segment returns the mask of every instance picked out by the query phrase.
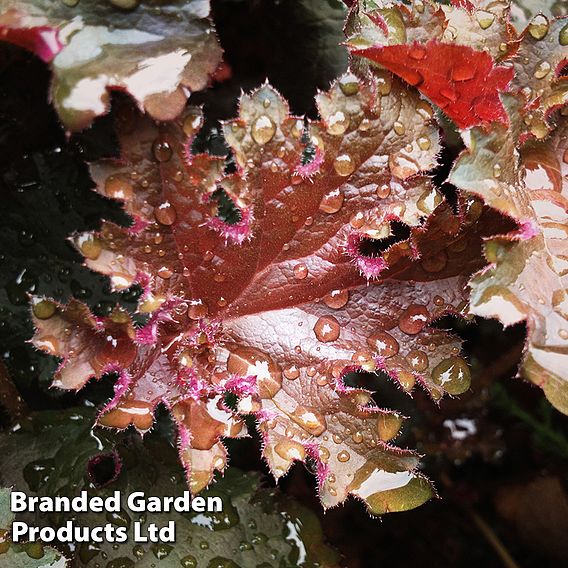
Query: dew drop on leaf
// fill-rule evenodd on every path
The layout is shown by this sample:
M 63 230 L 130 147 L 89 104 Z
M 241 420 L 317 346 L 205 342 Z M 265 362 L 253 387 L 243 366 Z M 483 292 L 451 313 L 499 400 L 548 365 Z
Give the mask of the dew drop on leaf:
M 308 274 L 308 269 L 306 265 L 302 263 L 295 265 L 293 270 L 294 276 L 297 280 L 302 280 L 306 278 Z
M 459 357 L 450 357 L 437 365 L 432 372 L 432 381 L 437 385 L 441 387 L 451 395 L 458 395 L 464 392 L 469 388 L 471 380 L 470 372 L 467 364 L 465 360 Z
M 343 450 L 337 454 L 337 457 L 338 461 L 344 463 L 350 460 L 350 455 L 347 451 Z
M 171 147 L 167 141 L 160 139 L 154 141 L 152 148 L 152 152 L 155 159 L 159 162 L 166 162 L 170 160 L 172 156 L 173 152 Z
M 481 29 L 484 30 L 488 29 L 493 23 L 495 19 L 495 15 L 493 13 L 483 10 L 475 10 L 475 16 L 477 21 Z
M 327 426 L 325 418 L 323 415 L 314 409 L 299 405 L 289 417 L 297 424 L 312 435 L 317 436 L 323 433 Z
M 290 440 L 282 440 L 275 445 L 275 452 L 282 458 L 286 460 L 304 460 L 305 456 L 305 452 L 304 448 L 300 443 Z
M 467 81 L 473 79 L 475 75 L 475 70 L 472 66 L 460 65 L 456 65 L 452 70 L 451 74 L 452 80 L 458 82 Z
M 177 216 L 176 211 L 174 207 L 169 201 L 166 201 L 154 208 L 154 215 L 157 221 L 161 224 L 167 226 L 172 225 L 175 221 Z
M 349 118 L 340 110 L 339 110 L 327 118 L 327 129 L 330 134 L 335 135 L 340 135 L 344 134 L 348 127 L 350 122 Z
M 323 302 L 329 307 L 333 309 L 339 309 L 344 307 L 347 303 L 349 299 L 349 290 L 334 290 L 323 297 Z
M 180 561 L 182 568 L 196 568 L 197 564 L 197 560 L 194 556 L 190 554 L 182 558 Z
M 542 40 L 547 34 L 549 30 L 549 21 L 543 14 L 539 14 L 533 18 L 528 27 L 529 34 L 536 40 Z
M 185 134 L 190 137 L 194 136 L 197 131 L 202 127 L 203 123 L 203 117 L 200 112 L 194 114 L 190 114 L 184 119 L 182 128 Z
M 425 58 L 426 54 L 426 52 L 425 48 L 418 44 L 414 44 L 410 49 L 409 52 L 409 56 L 413 59 L 419 61 Z
M 251 133 L 253 140 L 259 145 L 263 145 L 269 142 L 274 137 L 276 130 L 276 126 L 270 117 L 266 115 L 262 115 L 256 118 L 252 126 Z
M 564 46 L 568 45 L 568 24 L 567 24 L 560 30 L 558 40 L 560 45 Z
M 403 123 L 399 121 L 396 121 L 393 126 L 394 131 L 397 135 L 402 136 L 406 131 L 406 129 Z
M 133 185 L 121 177 L 112 175 L 107 178 L 105 182 L 105 193 L 107 197 L 126 201 L 132 198 L 134 194 Z
M 189 303 L 187 314 L 190 319 L 196 320 L 200 319 L 204 317 L 208 314 L 208 308 L 206 304 L 200 300 L 191 300 Z
M 359 90 L 359 84 L 356 76 L 348 72 L 339 79 L 339 84 L 340 88 L 344 95 L 349 96 L 355 95 Z
M 336 157 L 333 164 L 334 168 L 338 175 L 345 177 L 350 175 L 354 172 L 355 168 L 355 164 L 352 158 L 347 154 L 343 154 Z
M 419 148 L 425 151 L 429 150 L 431 146 L 431 142 L 429 138 L 427 137 L 421 137 L 417 140 Z
M 421 372 L 425 371 L 428 367 L 429 363 L 429 359 L 427 354 L 423 351 L 413 349 L 408 353 L 407 358 L 411 367 L 414 371 Z
M 368 345 L 376 352 L 378 356 L 385 358 L 389 358 L 395 355 L 399 352 L 399 343 L 392 335 L 386 332 L 380 331 L 370 335 L 367 339 Z
M 340 189 L 335 189 L 324 196 L 320 203 L 319 208 L 322 212 L 329 214 L 333 214 L 338 212 L 342 207 L 344 199 L 344 196 Z
M 534 73 L 535 78 L 539 79 L 543 79 L 544 78 L 550 73 L 551 69 L 551 64 L 546 61 L 541 61 L 536 67 Z
M 120 9 L 127 10 L 132 10 L 137 7 L 140 2 L 140 0 L 110 0 L 110 3 L 114 6 Z
M 56 305 L 52 302 L 48 300 L 41 300 L 37 301 L 33 301 L 32 306 L 33 315 L 39 319 L 44 320 L 48 319 L 54 315 L 56 311 Z
M 340 325 L 336 318 L 332 316 L 322 316 L 316 322 L 313 329 L 317 339 L 322 342 L 329 342 L 337 340 L 340 334 Z
M 425 306 L 417 304 L 413 304 L 406 308 L 399 318 L 398 327 L 399 325 L 400 330 L 409 335 L 414 335 L 420 332 L 425 326 L 428 320 L 429 312 Z
M 297 379 L 300 375 L 300 371 L 295 365 L 288 367 L 283 371 L 284 376 L 289 380 L 293 380 Z

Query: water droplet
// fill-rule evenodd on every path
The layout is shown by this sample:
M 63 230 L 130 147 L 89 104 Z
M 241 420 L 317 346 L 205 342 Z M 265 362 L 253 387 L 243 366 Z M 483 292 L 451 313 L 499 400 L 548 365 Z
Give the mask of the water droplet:
M 90 260 L 94 260 L 98 259 L 103 249 L 102 242 L 98 237 L 91 233 L 86 233 L 79 236 L 75 239 L 75 243 L 78 247 L 84 257 Z
M 166 201 L 154 208 L 154 215 L 157 221 L 163 225 L 167 226 L 171 225 L 175 222 L 177 215 L 176 211 L 174 207 L 169 201 Z
M 360 211 L 354 215 L 350 220 L 350 225 L 355 229 L 360 229 L 365 223 L 365 219 L 363 213 Z
M 324 196 L 320 203 L 319 208 L 322 212 L 329 214 L 333 214 L 339 211 L 342 207 L 344 199 L 344 196 L 340 189 L 335 189 Z
M 528 27 L 529 34 L 536 40 L 542 40 L 547 34 L 549 30 L 549 21 L 543 14 L 539 14 L 533 18 Z
M 334 290 L 325 296 L 324 295 L 323 301 L 327 306 L 333 309 L 339 309 L 344 307 L 347 303 L 349 299 L 349 290 L 341 290 L 337 289 L 339 290 Z
M 535 78 L 539 79 L 543 79 L 545 77 L 550 73 L 551 69 L 551 64 L 546 61 L 541 61 L 536 67 L 534 73 Z
M 197 566 L 197 560 L 194 556 L 190 554 L 182 558 L 180 561 L 182 568 L 196 568 Z
M 236 374 L 241 377 L 254 376 L 256 377 L 259 395 L 263 399 L 271 398 L 280 390 L 282 383 L 282 374 L 280 368 L 277 364 L 270 356 L 255 348 L 243 348 L 236 349 L 230 353 L 227 363 L 227 372 Z
M 386 332 L 379 331 L 370 335 L 367 339 L 367 343 L 380 357 L 387 358 L 391 357 L 397 354 L 399 350 L 399 343 L 393 336 Z
M 116 7 L 123 10 L 132 10 L 138 6 L 141 0 L 110 0 L 111 4 Z M 119 565 L 111 567 L 113 568 L 120 568 Z M 125 567 L 128 566 L 133 565 L 131 564 L 129 565 L 125 565 Z
M 340 334 L 340 327 L 339 323 L 335 317 L 328 315 L 319 318 L 313 328 L 316 338 L 322 342 L 329 342 L 337 340 Z
M 313 436 L 318 436 L 324 432 L 327 426 L 325 418 L 322 414 L 314 409 L 299 405 L 290 416 L 293 421 Z
M 300 372 L 298 368 L 294 365 L 292 365 L 284 370 L 283 373 L 286 378 L 290 380 L 294 380 L 298 378 L 300 376 Z
M 196 110 L 186 116 L 183 122 L 182 128 L 187 137 L 193 137 L 202 126 L 204 121 L 202 113 Z
M 348 176 L 354 172 L 355 168 L 355 164 L 351 157 L 347 154 L 343 154 L 336 157 L 333 164 L 334 168 L 338 175 L 344 177 Z
M 389 154 L 389 168 L 392 174 L 397 178 L 401 180 L 405 180 L 410 177 L 416 174 L 420 171 L 420 166 L 415 160 L 406 155 L 400 154 Z
M 158 138 L 154 142 L 152 146 L 152 152 L 155 159 L 159 162 L 166 162 L 170 160 L 172 156 L 173 152 L 171 147 L 168 142 L 162 139 Z
M 458 82 L 462 82 L 470 80 L 474 78 L 475 74 L 475 68 L 470 65 L 456 65 L 452 70 L 451 74 L 452 80 Z
M 434 112 L 432 106 L 425 101 L 419 101 L 416 105 L 417 114 L 422 117 L 426 122 L 432 119 Z
M 559 37 L 558 38 L 560 45 L 564 46 L 568 45 L 568 24 L 566 24 L 561 30 L 559 33 Z
M 276 132 L 276 125 L 268 115 L 261 115 L 253 122 L 251 133 L 253 140 L 259 145 L 263 145 L 269 142 L 274 136 Z
M 348 127 L 350 122 L 349 118 L 340 110 L 338 110 L 327 118 L 327 130 L 330 134 L 335 135 L 340 135 L 344 134 Z
M 299 443 L 292 440 L 282 440 L 275 445 L 274 450 L 281 458 L 285 460 L 290 461 L 294 460 L 303 461 L 305 457 L 305 450 L 303 446 Z
M 376 364 L 374 360 L 373 353 L 365 349 L 361 349 L 356 351 L 351 357 L 351 361 L 355 363 L 359 367 L 364 370 L 370 372 L 374 372 L 376 368 Z
M 151 549 L 155 557 L 159 560 L 161 560 L 167 557 L 173 549 L 173 547 L 167 544 L 163 543 L 156 543 L 151 546 Z
M 344 95 L 349 96 L 355 95 L 359 90 L 359 85 L 357 77 L 351 73 L 347 73 L 340 78 L 338 82 L 340 88 Z
M 495 19 L 495 15 L 490 12 L 482 10 L 475 10 L 475 16 L 477 21 L 480 27 L 484 30 L 489 28 L 493 23 Z
M 424 352 L 420 350 L 413 349 L 408 353 L 407 358 L 413 370 L 419 372 L 423 372 L 428 368 L 429 364 L 429 360 L 428 355 Z
M 414 44 L 410 47 L 409 54 L 410 58 L 414 59 L 419 61 L 424 59 L 426 55 L 426 51 L 425 48 L 418 44 Z
M 429 190 L 425 190 L 419 198 L 416 204 L 418 209 L 423 212 L 427 214 L 431 214 L 434 210 L 442 201 L 442 197 L 440 193 L 434 188 Z
M 376 194 L 379 198 L 383 199 L 389 196 L 391 192 L 391 188 L 390 185 L 385 183 L 377 187 L 376 191 L 375 192 Z
M 134 191 L 132 185 L 124 179 L 118 176 L 110 175 L 105 182 L 105 195 L 110 198 L 122 200 L 128 200 L 132 198 L 134 194 Z
M 363 118 L 360 123 L 358 127 L 359 132 L 366 132 L 370 130 L 372 126 L 372 122 L 367 118 Z
M 414 335 L 420 332 L 425 326 L 428 320 L 429 312 L 425 306 L 418 304 L 412 304 L 407 308 L 405 309 L 399 318 L 398 326 L 400 330 L 409 335 Z
M 294 276 L 296 279 L 301 280 L 305 279 L 308 275 L 308 269 L 306 265 L 302 263 L 295 265 L 293 271 L 294 272 Z
M 470 387 L 471 377 L 468 366 L 465 360 L 459 357 L 450 357 L 437 365 L 432 372 L 432 380 L 436 385 L 441 387 L 447 392 L 452 395 L 457 395 L 463 393 Z
M 429 138 L 425 136 L 421 137 L 417 140 L 419 148 L 425 151 L 429 150 L 431 146 L 431 142 Z
M 338 461 L 344 463 L 350 460 L 350 455 L 347 451 L 343 450 L 337 454 L 337 457 Z
M 404 124 L 399 121 L 396 121 L 393 126 L 394 131 L 397 135 L 402 136 L 406 131 Z
M 193 354 L 191 350 L 187 349 L 185 349 L 179 354 L 178 359 L 180 365 L 187 368 L 192 368 L 193 366 Z
M 392 79 L 390 75 L 386 74 L 385 75 L 377 77 L 377 85 L 378 91 L 381 96 L 387 96 L 391 93 L 392 87 Z
M 197 320 L 205 317 L 208 313 L 208 308 L 206 304 L 200 300 L 189 300 L 189 306 L 187 312 L 188 317 L 193 320 Z

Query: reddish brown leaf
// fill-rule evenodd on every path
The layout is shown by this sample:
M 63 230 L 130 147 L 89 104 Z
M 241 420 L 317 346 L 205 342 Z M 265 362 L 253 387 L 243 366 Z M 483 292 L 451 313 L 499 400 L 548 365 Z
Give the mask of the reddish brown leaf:
M 465 305 L 467 275 L 480 267 L 481 234 L 487 234 L 486 216 L 477 200 L 461 203 L 459 216 L 453 214 L 425 173 L 435 165 L 439 144 L 430 106 L 385 73 L 377 73 L 364 84 L 349 72 L 317 98 L 322 120 L 308 124 L 291 115 L 281 96 L 268 84 L 241 99 L 239 117 L 223 127 L 235 157 L 238 172 L 225 176 L 221 159 L 191 153 L 190 144 L 202 120 L 194 108 L 176 122 L 160 126 L 135 114 L 123 114 L 118 128 L 123 151 L 121 161 L 102 161 L 91 168 L 99 192 L 121 200 L 135 223 L 128 229 L 106 224 L 100 233 L 75 236 L 75 242 L 90 267 L 108 275 L 118 289 L 138 281 L 145 290 L 138 309 L 151 315 L 148 323 L 136 331 L 134 361 L 122 371 L 115 395 L 98 421 L 107 426 L 147 428 L 152 409 L 161 401 L 169 407 L 178 425 L 181 455 L 193 490 L 198 492 L 226 462 L 221 436 L 243 436 L 242 414 L 254 413 L 264 440 L 264 456 L 276 477 L 283 475 L 294 461 L 309 459 L 315 464 L 323 505 L 333 506 L 352 494 L 364 500 L 372 513 L 406 509 L 422 503 L 431 493 L 430 483 L 417 471 L 417 455 L 390 445 L 403 420 L 397 413 L 377 407 L 366 389 L 346 387 L 343 379 L 347 372 L 383 370 L 408 392 L 417 382 L 437 400 L 445 393 L 456 395 L 469 388 L 469 370 L 459 354 L 459 341 L 429 324 L 447 314 L 460 315 Z M 390 236 L 394 221 L 410 227 L 410 238 L 395 242 L 381 253 L 365 253 L 363 245 Z M 241 214 L 233 225 L 219 217 L 216 198 L 221 187 Z M 56 314 L 35 323 L 42 334 L 51 319 L 55 325 L 67 309 L 58 307 Z M 238 395 L 237 415 L 222 402 L 226 392 Z M 310 140 L 311 158 L 305 155 L 304 135 Z M 90 315 L 80 327 L 87 329 Z

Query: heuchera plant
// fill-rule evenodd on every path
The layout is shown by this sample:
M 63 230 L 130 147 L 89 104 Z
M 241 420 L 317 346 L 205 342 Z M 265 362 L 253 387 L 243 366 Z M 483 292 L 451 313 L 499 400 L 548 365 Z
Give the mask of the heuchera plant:
M 184 107 L 187 86 L 203 87 L 218 64 L 218 47 L 203 43 L 213 37 L 206 25 L 206 2 L 174 1 L 137 22 L 147 6 L 133 2 L 106 34 L 94 33 L 109 7 L 81 1 L 79 26 L 71 9 L 31 0 L 27 2 L 0 2 L 4 38 L 32 49 L 54 66 L 53 98 L 67 127 L 78 129 L 106 110 L 107 87 L 127 90 L 139 106 L 115 108 L 121 157 L 89 165 L 98 193 L 122 202 L 133 223 L 127 228 L 104 221 L 99 232 L 72 236 L 88 267 L 109 276 L 114 288 L 143 287 L 138 312 L 148 316 L 145 324 L 136 326 L 128 313 L 117 308 L 106 318 L 95 317 L 79 300 L 63 306 L 47 298 L 33 298 L 34 346 L 62 359 L 53 385 L 73 391 L 108 372 L 117 373 L 114 398 L 99 412 L 98 425 L 149 431 L 157 404 L 165 404 L 177 424 L 179 451 L 192 492 L 201 491 L 228 462 L 222 438 L 247 436 L 244 415 L 253 414 L 263 441 L 262 453 L 276 479 L 285 474 L 295 461 L 308 461 L 316 473 L 322 506 L 332 507 L 354 494 L 375 515 L 419 506 L 435 492 L 429 480 L 418 471 L 418 455 L 393 443 L 405 418 L 374 403 L 370 390 L 346 386 L 346 374 L 382 370 L 405 391 L 423 387 L 435 401 L 467 391 L 471 377 L 457 338 L 431 326 L 439 317 L 475 314 L 499 319 L 505 326 L 526 320 L 528 336 L 520 372 L 539 386 L 558 409 L 568 414 L 568 183 L 567 100 L 568 19 L 539 14 L 518 30 L 512 22 L 508 0 L 455 1 L 453 6 L 417 0 L 411 4 L 375 1 L 352 2 L 345 29 L 352 57 L 350 70 L 317 98 L 320 121 L 291 116 L 285 100 L 268 84 L 240 98 L 239 116 L 222 127 L 235 161 L 231 171 L 222 158 L 192 152 L 192 143 L 204 120 L 200 108 Z M 452 166 L 448 181 L 459 190 L 457 204 L 449 205 L 431 177 L 440 157 L 439 120 L 459 131 L 465 148 Z M 173 33 L 167 21 L 170 6 L 181 15 Z M 179 66 L 158 64 L 161 57 L 179 60 Z M 233 216 L 225 215 L 219 203 L 230 201 Z M 202 31 L 187 41 L 188 26 Z M 79 61 L 83 52 L 95 53 L 91 61 Z

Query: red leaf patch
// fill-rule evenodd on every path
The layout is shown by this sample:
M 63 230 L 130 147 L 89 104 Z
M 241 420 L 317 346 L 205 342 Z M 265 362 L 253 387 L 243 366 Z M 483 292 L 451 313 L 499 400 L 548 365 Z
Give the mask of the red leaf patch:
M 438 106 L 461 128 L 466 128 L 495 121 L 507 124 L 507 115 L 498 94 L 505 90 L 512 79 L 514 72 L 512 68 L 501 66 L 496 67 L 490 55 L 483 51 L 478 51 L 466 46 L 449 44 L 434 39 L 424 44 L 417 43 L 386 46 L 376 46 L 354 51 L 355 54 L 363 56 L 385 67 L 419 90 Z

